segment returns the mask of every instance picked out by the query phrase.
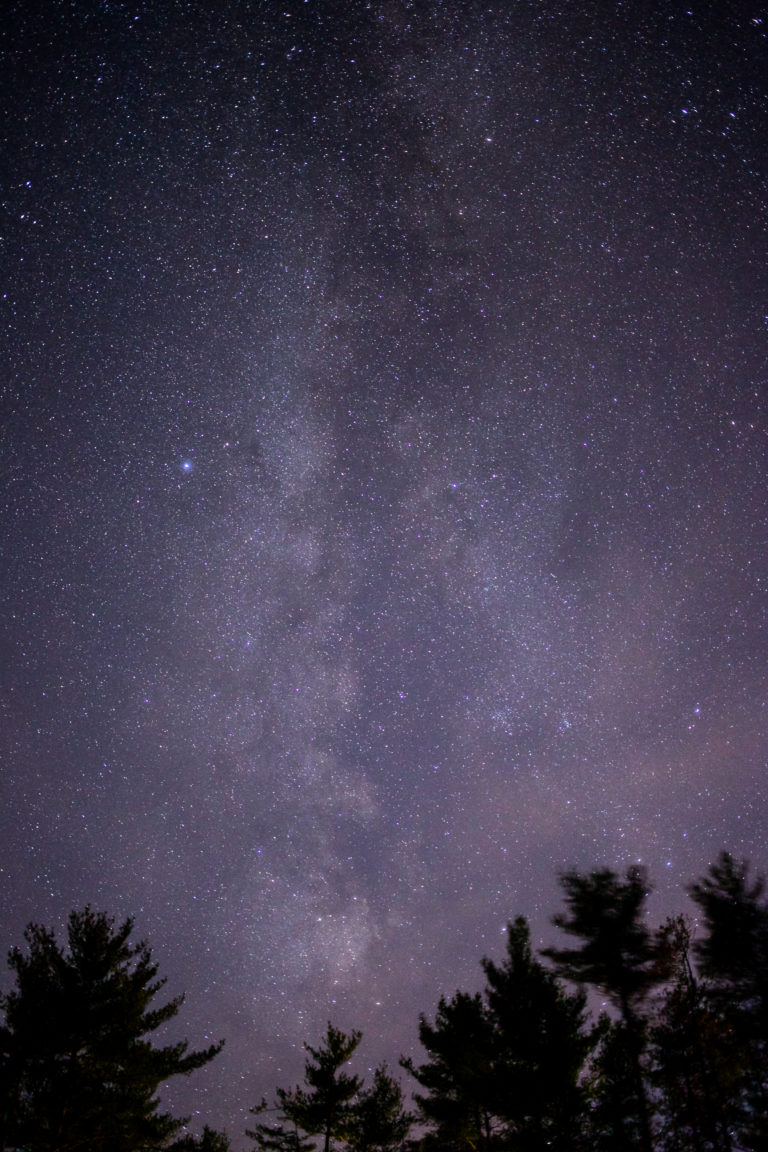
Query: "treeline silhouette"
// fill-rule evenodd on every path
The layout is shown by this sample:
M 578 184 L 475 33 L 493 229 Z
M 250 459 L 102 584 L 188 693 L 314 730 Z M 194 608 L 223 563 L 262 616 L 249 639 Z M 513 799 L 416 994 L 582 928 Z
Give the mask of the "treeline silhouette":
M 522 915 L 509 925 L 504 959 L 483 959 L 484 988 L 441 998 L 433 1017 L 422 1015 L 417 1028 L 424 1055 L 399 1061 L 416 1083 L 412 1105 L 407 1105 L 400 1081 L 382 1064 L 368 1086 L 348 1068 L 362 1037 L 329 1025 L 318 1047 L 307 1045 L 304 1081 L 256 1105 L 247 1135 L 255 1152 L 567 1152 L 764 1152 L 768 1147 L 768 909 L 763 878 L 751 876 L 749 866 L 725 853 L 688 889 L 696 910 L 697 932 L 682 914 L 652 930 L 645 917 L 649 887 L 643 870 L 567 872 L 560 877 L 565 908 L 552 919 L 568 943 L 533 954 L 528 923 Z M 184 1122 L 161 1111 L 156 1089 L 171 1076 L 189 1074 L 217 1056 L 222 1044 L 190 1052 L 187 1043 L 155 1046 L 150 1035 L 179 1012 L 183 998 L 152 1006 L 164 983 L 145 943 L 131 944 L 132 920 L 121 924 L 88 908 L 70 915 L 66 950 L 44 927 L 29 925 L 25 950 L 13 947 L 8 956 L 16 987 L 0 999 L 0 1135 L 6 1152 L 228 1152 L 229 1137 L 206 1126 L 201 1137 L 181 1134 Z M 595 1015 L 588 1004 L 600 1001 L 604 1009 Z

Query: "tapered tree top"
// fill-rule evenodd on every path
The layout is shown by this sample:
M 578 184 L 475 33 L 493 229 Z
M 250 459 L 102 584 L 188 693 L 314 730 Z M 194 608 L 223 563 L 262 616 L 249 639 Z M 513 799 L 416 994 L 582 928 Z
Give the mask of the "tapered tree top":
M 346 1138 L 350 1116 L 350 1103 L 359 1091 L 362 1082 L 358 1076 L 341 1071 L 342 1066 L 347 1063 L 358 1046 L 362 1035 L 358 1030 L 347 1034 L 336 1028 L 329 1021 L 323 1045 L 316 1048 L 304 1045 L 311 1058 L 305 1063 L 305 1081 L 311 1090 L 297 1089 L 290 1094 L 292 1117 L 306 1133 L 323 1135 L 324 1152 L 329 1152 L 332 1140 Z
M 706 935 L 694 946 L 703 973 L 714 979 L 726 978 L 735 983 L 754 984 L 756 973 L 762 973 L 764 986 L 768 984 L 768 905 L 765 900 L 765 881 L 761 876 L 751 877 L 748 862 L 736 860 L 724 851 L 710 867 L 708 874 L 690 888 L 691 896 L 703 914 Z
M 656 979 L 655 964 L 656 952 L 653 937 L 643 919 L 644 905 L 650 889 L 643 869 L 630 866 L 623 880 L 610 869 L 597 870 L 585 875 L 571 870 L 560 876 L 568 912 L 553 916 L 553 923 L 567 934 L 578 938 L 583 943 L 577 948 L 550 948 L 543 951 L 543 955 L 554 960 L 561 975 L 577 983 L 588 984 L 602 990 L 623 1012 L 644 996 Z
M 639 1011 L 650 989 L 661 979 L 655 939 L 644 921 L 644 905 L 649 890 L 644 870 L 630 866 L 623 880 L 609 868 L 583 875 L 572 871 L 560 876 L 568 911 L 552 918 L 555 925 L 582 942 L 579 948 L 548 948 L 542 954 L 554 960 L 560 974 L 569 980 L 600 989 L 620 1012 L 623 1026 L 621 1041 L 628 1061 L 638 1115 L 639 1145 L 643 1152 L 651 1152 L 653 1144 L 649 1101 L 643 1074 L 642 1059 L 645 1029 Z
M 419 1040 L 429 1056 L 420 1067 L 411 1059 L 402 1059 L 401 1064 L 417 1081 L 422 1091 L 413 1094 L 422 1118 L 434 1130 L 425 1147 L 456 1152 L 467 1149 L 477 1149 L 488 1152 L 495 1122 L 492 1112 L 494 1097 L 493 1077 L 495 1044 L 492 1021 L 480 995 L 458 992 L 451 998 L 440 997 L 433 1024 L 422 1014 L 419 1024 Z
M 375 1069 L 372 1087 L 361 1092 L 353 1107 L 351 1117 L 349 1145 L 353 1152 L 393 1152 L 402 1147 L 410 1129 L 414 1117 L 404 1109 L 402 1089 L 398 1081 L 389 1075 L 386 1065 L 381 1065 Z
M 132 1152 L 163 1147 L 183 1122 L 160 1112 L 156 1092 L 160 1084 L 171 1077 L 192 1072 L 210 1061 L 221 1049 L 222 1043 L 190 1053 L 187 1042 L 155 1047 L 147 1037 L 177 1014 L 184 998 L 179 996 L 156 1008 L 151 1005 L 164 984 L 147 943 L 130 944 L 133 921 L 128 919 L 116 929 L 114 920 L 87 907 L 69 916 L 67 952 L 58 946 L 53 933 L 33 923 L 26 931 L 27 952 L 13 947 L 8 960 L 16 980 L 16 988 L 0 999 L 6 1022 L 0 1031 L 5 1145 L 60 1152 Z

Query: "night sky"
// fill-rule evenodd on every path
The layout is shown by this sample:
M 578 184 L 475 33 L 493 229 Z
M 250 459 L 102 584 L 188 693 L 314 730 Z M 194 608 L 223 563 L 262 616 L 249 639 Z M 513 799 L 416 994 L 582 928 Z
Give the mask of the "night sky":
M 654 879 L 653 916 L 690 909 L 684 889 L 723 847 L 768 868 L 768 459 L 766 335 L 766 21 L 759 3 L 737 2 L 724 17 L 705 2 L 302 0 L 199 3 L 21 2 L 3 20 L 3 282 L 0 942 L 13 945 L 30 919 L 61 929 L 69 909 L 89 903 L 118 917 L 134 915 L 174 993 L 188 993 L 177 1027 L 196 1047 L 225 1036 L 228 1047 L 212 1066 L 166 1093 L 171 1108 L 228 1129 L 240 1147 L 248 1105 L 301 1077 L 304 1040 L 317 1044 L 327 1021 L 364 1032 L 358 1071 L 415 1049 L 418 1012 L 433 1014 L 439 994 L 480 987 L 482 955 L 502 956 L 506 921 L 529 914 L 536 942 L 553 941 L 558 869 L 645 863 Z

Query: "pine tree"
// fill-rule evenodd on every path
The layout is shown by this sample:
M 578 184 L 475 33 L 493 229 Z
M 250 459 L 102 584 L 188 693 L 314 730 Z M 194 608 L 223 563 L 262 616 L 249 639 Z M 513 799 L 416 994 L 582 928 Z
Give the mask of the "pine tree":
M 349 1145 L 352 1152 L 393 1152 L 402 1147 L 409 1133 L 413 1118 L 404 1108 L 402 1088 L 396 1079 L 390 1076 L 384 1064 L 375 1069 L 373 1083 L 370 1088 L 361 1091 L 352 1108 L 349 1132 Z
M 631 1063 L 623 1022 L 611 1019 L 607 1014 L 601 1014 L 596 1027 L 598 1042 L 583 1084 L 590 1103 L 586 1128 L 588 1149 L 592 1152 L 629 1152 L 639 1147 L 641 1140 L 641 1121 L 637 1096 L 635 1071 Z
M 691 887 L 691 896 L 703 914 L 705 934 L 695 945 L 694 950 L 701 973 L 708 980 L 710 1001 L 730 1041 L 730 1068 L 739 1070 L 739 1090 L 734 1092 L 730 1107 L 738 1147 L 761 1152 L 768 1146 L 768 905 L 765 898 L 765 882 L 761 877 L 751 878 L 748 864 L 723 852 L 705 877 Z
M 586 1026 L 586 995 L 581 991 L 569 995 L 557 979 L 532 954 L 528 922 L 521 916 L 508 926 L 506 958 L 500 966 L 485 958 L 482 965 L 488 982 L 485 993 L 491 1023 L 496 1037 L 493 1082 L 496 1098 L 494 1110 L 506 1126 L 506 1143 L 513 1148 L 569 1150 L 577 1148 L 587 1108 L 580 1078 L 587 1056 L 594 1044 L 591 1032 Z
M 648 886 L 643 870 L 632 867 L 623 881 L 610 869 L 597 870 L 587 875 L 567 871 L 561 878 L 568 912 L 552 918 L 555 925 L 582 942 L 579 948 L 547 948 L 543 954 L 554 960 L 560 974 L 573 982 L 592 986 L 603 992 L 613 1003 L 620 1014 L 622 1029 L 615 1037 L 615 1042 L 624 1044 L 633 1082 L 639 1124 L 638 1145 L 642 1152 L 652 1152 L 650 1108 L 642 1061 L 646 1040 L 646 1023 L 642 1013 L 642 1006 L 651 988 L 660 979 L 654 940 L 643 919 Z
M 405 1143 L 413 1118 L 404 1108 L 401 1087 L 383 1065 L 376 1069 L 372 1086 L 366 1090 L 360 1077 L 341 1071 L 359 1045 L 361 1032 L 346 1034 L 329 1023 L 323 1044 L 317 1048 L 304 1045 L 311 1058 L 305 1063 L 305 1083 L 290 1090 L 277 1089 L 277 1106 L 270 1110 L 265 1099 L 250 1111 L 257 1117 L 271 1110 L 277 1114 L 274 1122 L 260 1122 L 246 1132 L 261 1152 L 314 1152 L 315 1143 L 312 1137 L 321 1136 L 325 1152 L 334 1144 L 344 1144 L 353 1152 L 394 1152 Z
M 422 1119 L 429 1124 L 431 1130 L 424 1145 L 452 1152 L 488 1152 L 496 1145 L 501 1120 L 493 1111 L 495 1097 L 493 1080 L 495 1041 L 491 1020 L 480 996 L 457 992 L 451 1000 L 440 998 L 434 1025 L 422 1015 L 419 1025 L 419 1038 L 428 1055 L 428 1061 L 417 1067 L 411 1059 L 401 1060 L 401 1064 L 417 1081 L 424 1091 L 414 1095 Z
M 151 1005 L 166 981 L 157 978 L 158 968 L 146 943 L 129 944 L 134 921 L 128 919 L 117 929 L 113 919 L 88 909 L 69 915 L 67 952 L 58 945 L 53 933 L 34 923 L 26 931 L 27 952 L 13 948 L 8 961 L 15 976 L 16 988 L 0 999 L 6 1022 L 0 1031 L 3 1147 L 22 1148 L 27 1152 L 127 1152 L 164 1148 L 183 1123 L 160 1111 L 156 1092 L 160 1084 L 174 1075 L 187 1074 L 205 1065 L 221 1050 L 221 1044 L 190 1053 L 186 1042 L 154 1048 L 149 1035 L 178 1014 L 183 998 L 178 997 L 157 1008 Z
M 261 1152 L 313 1152 L 315 1145 L 313 1140 L 308 1140 L 302 1131 L 299 1122 L 300 1107 L 296 1098 L 296 1089 L 292 1092 L 278 1088 L 277 1093 L 277 1107 L 270 1109 L 265 1099 L 249 1110 L 257 1117 L 267 1111 L 277 1112 L 275 1123 L 258 1122 L 253 1129 L 246 1129 L 246 1136 L 255 1141 Z
M 362 1033 L 355 1031 L 347 1035 L 329 1022 L 323 1043 L 317 1048 L 305 1045 L 310 1058 L 305 1064 L 305 1087 L 298 1087 L 290 1091 L 279 1089 L 277 1094 L 279 1118 L 276 1126 L 260 1124 L 247 1133 L 266 1152 L 304 1152 L 303 1137 L 320 1135 L 323 1139 L 323 1152 L 330 1152 L 332 1141 L 346 1141 L 351 1123 L 352 1103 L 363 1083 L 358 1076 L 341 1071 L 342 1066 L 348 1062 L 359 1044 Z M 263 1102 L 252 1112 L 259 1113 L 266 1107 Z
M 670 978 L 661 995 L 650 1033 L 651 1079 L 657 1091 L 660 1124 L 659 1148 L 671 1152 L 730 1152 L 732 1145 L 729 1128 L 733 1117 L 732 1103 L 738 1092 L 738 1061 L 734 1060 L 733 1036 L 710 1002 L 708 986 L 697 977 L 691 963 L 691 936 L 689 927 L 682 915 L 667 921 L 659 935 L 659 948 L 666 952 Z

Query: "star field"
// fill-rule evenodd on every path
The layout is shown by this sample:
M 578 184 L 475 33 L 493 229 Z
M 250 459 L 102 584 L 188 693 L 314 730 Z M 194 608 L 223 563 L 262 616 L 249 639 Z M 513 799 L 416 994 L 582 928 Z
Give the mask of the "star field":
M 55 927 L 86 901 L 116 916 L 134 915 L 174 993 L 188 993 L 178 1026 L 194 1045 L 227 1037 L 217 1062 L 167 1092 L 172 1108 L 229 1131 L 239 1149 L 248 1106 L 302 1075 L 304 1041 L 316 1042 L 328 1021 L 364 1032 L 361 1070 L 415 1049 L 418 1012 L 432 1013 L 440 994 L 479 985 L 481 955 L 500 956 L 504 924 L 520 912 L 531 917 L 535 941 L 552 940 L 558 868 L 646 863 L 655 882 L 654 915 L 688 909 L 684 889 L 723 847 L 768 869 L 766 672 L 768 591 L 765 144 L 766 27 L 759 4 L 740 4 L 729 14 L 671 3 L 322 2 L 112 3 L 14 5 L 1 34 L 9 104 L 4 121 L 2 475 L 0 925 L 10 946 L 31 918 Z

